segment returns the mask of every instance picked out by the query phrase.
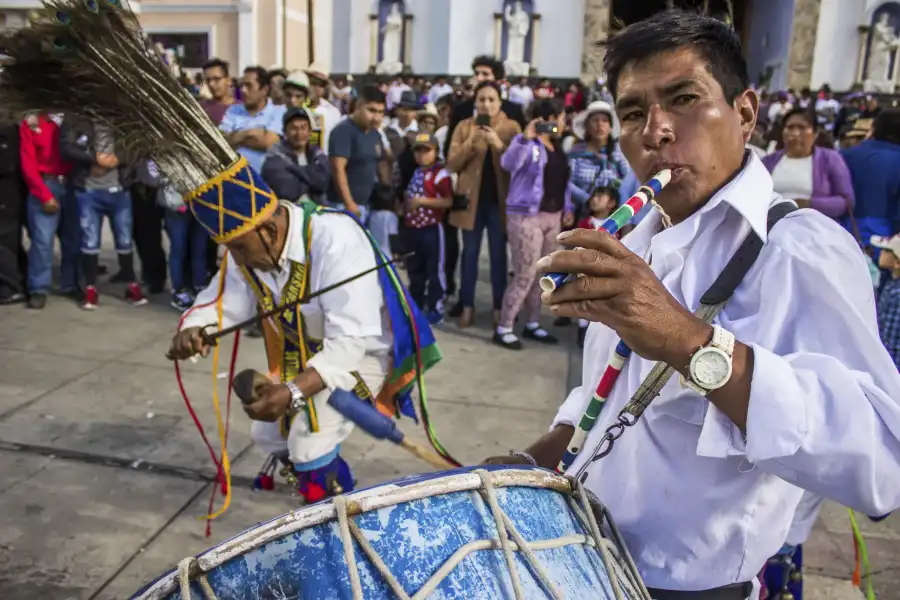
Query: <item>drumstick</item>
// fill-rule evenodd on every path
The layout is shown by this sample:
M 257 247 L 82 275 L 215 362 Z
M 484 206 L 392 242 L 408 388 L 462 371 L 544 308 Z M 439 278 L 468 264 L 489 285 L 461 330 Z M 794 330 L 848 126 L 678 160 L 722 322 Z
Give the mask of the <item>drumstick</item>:
M 378 412 L 377 408 L 361 399 L 352 392 L 344 390 L 335 390 L 329 398 L 328 403 L 343 416 L 354 423 L 371 436 L 377 439 L 385 439 L 391 441 L 432 466 L 441 469 L 456 468 L 453 464 L 431 450 L 406 438 L 404 433 L 397 426 L 395 421 L 391 418 Z
M 398 429 L 394 420 L 382 414 L 372 405 L 362 400 L 352 392 L 344 390 L 337 390 L 331 394 L 328 402 L 334 409 L 374 438 L 389 440 L 432 466 L 439 469 L 456 468 L 453 464 L 431 450 L 406 438 L 404 433 Z M 256 390 L 271 381 L 266 376 L 252 369 L 246 369 L 234 377 L 232 386 L 237 396 L 247 405 L 257 400 Z

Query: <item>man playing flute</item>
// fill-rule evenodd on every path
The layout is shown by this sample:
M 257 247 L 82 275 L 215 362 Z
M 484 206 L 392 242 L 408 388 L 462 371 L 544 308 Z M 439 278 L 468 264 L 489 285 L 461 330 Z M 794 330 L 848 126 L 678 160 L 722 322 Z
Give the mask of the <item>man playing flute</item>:
M 609 508 L 654 599 L 742 600 L 759 592 L 758 572 L 783 545 L 804 489 L 870 515 L 881 515 L 900 507 L 900 376 L 879 339 L 870 280 L 863 255 L 852 237 L 834 221 L 813 210 L 794 210 L 769 229 L 767 219 L 784 200 L 773 193 L 772 178 L 757 157 L 744 149 L 756 123 L 759 106 L 736 35 L 724 22 L 685 12 L 666 12 L 626 28 L 607 43 L 605 67 L 621 125 L 620 147 L 641 181 L 670 168 L 672 181 L 656 196 L 657 207 L 621 242 L 602 231 L 576 230 L 559 235 L 566 248 L 540 260 L 540 272 L 581 275 L 542 297 L 555 315 L 592 320 L 585 344 L 582 386 L 571 391 L 545 436 L 517 455 L 488 460 L 495 463 L 531 463 L 555 469 L 567 451 L 613 348 L 622 341 L 632 352 L 567 473 L 580 479 Z M 757 235 L 764 246 L 712 324 L 691 313 L 749 235 Z M 612 441 L 603 437 L 657 362 L 667 363 L 676 371 L 638 419 L 619 429 L 621 436 Z

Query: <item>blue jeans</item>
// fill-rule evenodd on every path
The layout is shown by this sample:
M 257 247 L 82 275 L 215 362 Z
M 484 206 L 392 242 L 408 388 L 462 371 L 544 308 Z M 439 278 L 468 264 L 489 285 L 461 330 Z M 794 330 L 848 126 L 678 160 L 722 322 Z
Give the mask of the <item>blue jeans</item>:
M 180 291 L 186 288 L 184 271 L 186 260 L 189 260 L 192 285 L 196 288 L 202 287 L 207 283 L 206 260 L 206 247 L 209 236 L 205 229 L 194 219 L 191 212 L 180 213 L 175 211 L 167 211 L 165 219 L 166 229 L 170 242 L 170 252 L 169 269 L 172 291 Z
M 496 311 L 501 309 L 508 276 L 506 245 L 506 235 L 502 228 L 502 221 L 498 203 L 478 203 L 474 226 L 471 231 L 462 230 L 463 249 L 462 254 L 459 302 L 462 307 L 474 307 L 475 293 L 483 232 L 487 228 L 490 264 L 493 306 Z
M 52 282 L 53 250 L 54 238 L 58 235 L 61 247 L 61 290 L 66 292 L 77 290 L 78 262 L 78 229 L 77 204 L 74 196 L 65 184 L 55 180 L 46 180 L 47 185 L 60 207 L 56 214 L 43 213 L 40 202 L 35 196 L 29 195 L 26 208 L 27 225 L 30 239 L 30 248 L 28 254 L 27 285 L 29 294 L 47 294 Z
M 112 191 L 106 190 L 80 190 L 76 192 L 78 200 L 81 236 L 81 254 L 99 254 L 101 243 L 101 232 L 102 220 L 104 215 L 109 218 L 113 232 L 116 251 L 120 254 L 130 254 L 132 250 L 132 210 L 130 194 L 127 190 Z

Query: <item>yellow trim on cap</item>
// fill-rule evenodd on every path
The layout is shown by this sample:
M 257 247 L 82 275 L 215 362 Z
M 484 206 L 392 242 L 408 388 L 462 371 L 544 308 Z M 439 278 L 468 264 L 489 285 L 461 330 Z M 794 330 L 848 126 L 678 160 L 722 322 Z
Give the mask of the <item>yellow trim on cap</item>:
M 245 169 L 249 169 L 246 157 L 240 156 L 233 164 L 201 186 L 185 195 L 185 201 L 191 205 L 195 203 L 218 212 L 219 220 L 219 235 L 211 231 L 214 241 L 219 244 L 224 244 L 253 230 L 262 222 L 272 216 L 280 201 L 274 192 L 265 193 L 254 185 L 254 177 L 251 169 L 248 173 L 250 184 L 233 178 Z M 227 183 L 249 190 L 252 215 L 249 217 L 224 208 L 223 184 Z M 224 219 L 225 215 L 245 221 L 240 226 L 226 233 L 221 233 L 224 226 Z M 204 200 L 202 196 L 214 188 L 218 189 L 217 206 Z M 256 200 L 257 194 L 267 197 L 268 201 L 264 207 L 258 210 L 256 206 Z

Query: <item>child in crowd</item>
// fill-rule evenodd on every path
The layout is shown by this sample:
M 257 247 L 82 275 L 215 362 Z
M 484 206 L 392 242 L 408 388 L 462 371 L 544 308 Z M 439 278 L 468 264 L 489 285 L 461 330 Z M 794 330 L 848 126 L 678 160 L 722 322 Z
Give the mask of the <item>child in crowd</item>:
M 444 239 L 443 220 L 445 212 L 452 204 L 452 182 L 451 175 L 438 160 L 438 142 L 432 134 L 420 133 L 413 140 L 414 155 L 417 167 L 406 189 L 404 205 L 406 248 L 414 253 L 406 262 L 410 284 L 409 290 L 412 297 L 433 325 L 443 323 L 443 303 L 446 292 L 444 264 Z
M 578 222 L 577 228 L 596 229 L 606 220 L 617 207 L 618 201 L 618 189 L 614 186 L 602 186 L 593 190 L 592 194 L 588 201 L 588 206 L 589 214 Z M 589 321 L 579 318 L 578 343 L 580 348 L 584 348 L 584 341 Z M 620 237 L 622 232 L 618 232 L 615 237 Z
M 880 335 L 884 345 L 892 357 L 896 365 L 900 370 L 900 257 L 900 233 L 891 237 L 872 236 L 870 241 L 873 247 L 881 250 L 878 260 L 878 266 L 890 272 L 892 278 L 883 287 L 878 299 L 877 312 Z

